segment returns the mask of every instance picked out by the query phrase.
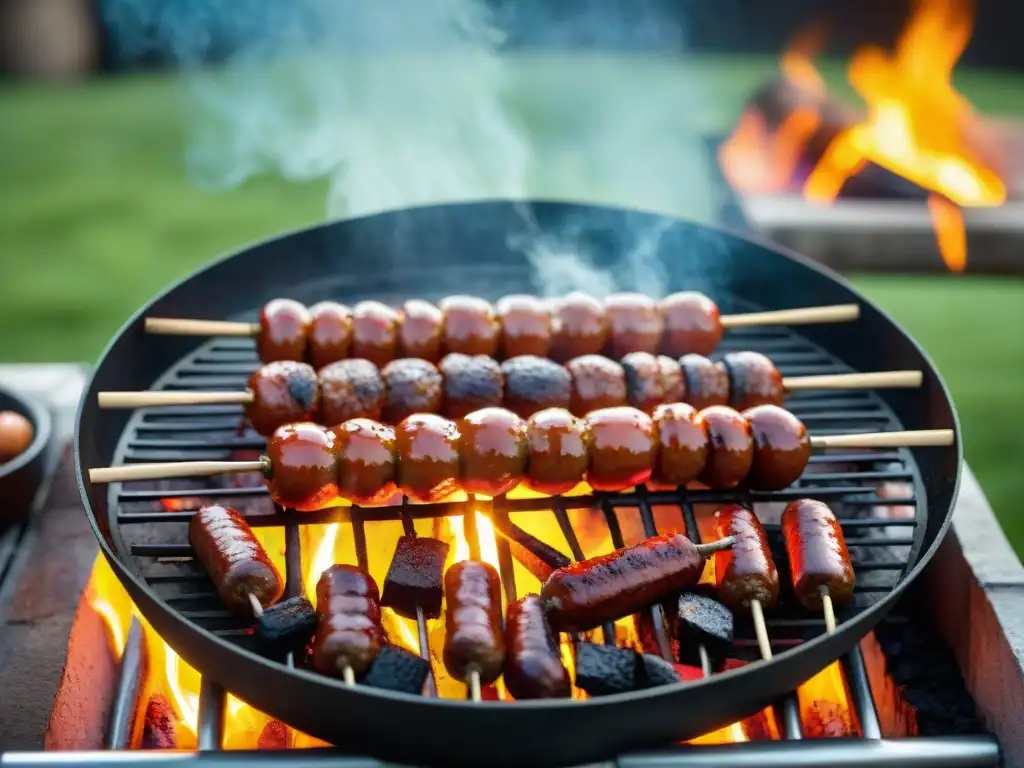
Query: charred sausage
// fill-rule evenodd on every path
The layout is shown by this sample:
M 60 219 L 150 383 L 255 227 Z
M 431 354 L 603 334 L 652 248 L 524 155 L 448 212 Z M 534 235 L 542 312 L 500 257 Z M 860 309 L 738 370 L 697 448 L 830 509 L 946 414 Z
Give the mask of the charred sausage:
M 620 362 L 625 374 L 628 404 L 649 413 L 658 405 L 683 401 L 685 392 L 680 364 L 673 359 L 663 356 L 656 356 L 646 352 L 634 352 L 624 356 Z
M 583 481 L 587 470 L 591 440 L 590 428 L 586 420 L 575 417 L 565 409 L 551 408 L 534 413 L 527 421 L 526 434 L 528 452 L 527 471 L 523 484 L 535 491 L 551 495 L 557 495 L 567 492 Z
M 506 493 L 521 482 L 525 474 L 527 457 L 526 424 L 519 416 L 503 408 L 485 408 L 469 414 L 459 421 L 459 459 L 462 489 L 468 493 L 482 494 L 493 498 Z
M 716 405 L 726 405 L 729 400 L 729 378 L 723 364 L 713 362 L 707 358 L 696 354 L 687 354 L 679 360 L 685 384 L 686 401 L 699 410 Z
M 620 549 L 609 554 L 579 562 L 553 572 L 543 585 L 541 593 L 547 615 L 553 629 L 559 632 L 585 631 L 634 613 L 668 596 L 693 587 L 700 579 L 706 559 L 694 543 L 679 533 L 650 538 L 638 544 Z
M 575 291 L 554 303 L 553 334 L 551 356 L 555 359 L 563 362 L 581 356 L 600 353 L 605 346 L 609 333 L 609 322 L 603 304 L 595 298 Z
M 719 345 L 723 334 L 718 307 L 707 297 L 699 293 L 686 291 L 672 294 L 662 299 L 659 304 L 664 324 L 664 331 L 662 337 L 662 350 L 668 355 L 675 357 L 689 354 L 708 355 Z
M 480 561 L 464 560 L 452 565 L 445 574 L 446 615 L 445 622 L 446 633 L 442 656 L 446 668 L 453 678 L 466 682 L 472 670 L 478 672 L 482 686 L 492 683 L 501 675 L 505 652 L 504 638 L 501 625 L 502 609 L 500 594 L 500 578 L 493 566 Z
M 386 394 L 383 415 L 385 421 L 396 424 L 408 416 L 417 413 L 434 413 L 440 411 L 443 399 L 444 392 L 442 375 L 434 365 L 424 360 L 416 358 L 403 358 L 390 361 L 380 372 Z
M 363 301 L 356 304 L 353 310 L 353 332 L 350 350 L 351 357 L 365 359 L 380 367 L 396 357 L 398 329 L 400 316 L 394 309 L 376 301 Z
M 427 302 L 413 299 L 404 303 L 398 334 L 398 354 L 406 358 L 419 358 L 435 364 L 442 355 L 442 350 L 444 327 L 444 315 L 436 306 Z
M 707 432 L 709 453 L 705 466 L 698 478 L 700 482 L 712 488 L 721 489 L 734 488 L 747 478 L 752 466 L 754 457 L 754 446 L 750 423 L 741 414 L 726 406 L 712 406 L 701 411 L 698 416 Z
M 805 425 L 791 413 L 775 405 L 761 405 L 742 412 L 750 426 L 754 443 L 754 460 L 747 480 L 751 486 L 760 490 L 780 490 L 789 486 L 802 475 L 809 461 L 811 450 L 810 440 Z
M 300 511 L 315 511 L 332 505 L 339 499 L 338 476 L 338 456 L 336 435 L 335 431 L 310 422 L 298 422 L 279 427 L 272 435 L 268 442 L 267 453 L 268 463 L 267 486 L 274 500 L 283 507 Z
M 501 370 L 504 380 L 504 406 L 524 418 L 528 418 L 533 414 L 546 408 L 569 408 L 571 403 L 572 380 L 569 372 L 565 367 L 545 358 L 529 355 L 523 355 L 505 360 L 501 365 Z
M 317 371 L 326 365 L 348 357 L 353 333 L 353 321 L 351 309 L 345 305 L 325 300 L 309 308 L 311 320 L 308 334 L 307 355 L 309 361 Z
M 444 316 L 443 345 L 446 352 L 470 355 L 484 355 L 493 357 L 497 353 L 500 340 L 501 328 L 494 309 L 490 303 L 482 299 L 468 296 L 450 296 L 440 301 L 439 308 Z
M 653 471 L 657 446 L 657 437 L 653 420 L 646 414 L 638 409 L 626 406 L 592 410 L 586 417 L 590 433 L 589 460 L 586 482 L 597 491 L 618 491 L 645 483 Z
M 592 410 L 627 404 L 625 372 L 620 364 L 603 356 L 592 354 L 571 359 L 566 365 L 572 380 L 572 387 L 570 409 L 576 416 L 584 416 Z
M 797 599 L 807 610 L 822 610 L 823 594 L 827 592 L 835 604 L 843 604 L 852 600 L 855 581 L 854 572 L 843 533 L 838 521 L 828 506 L 820 501 L 798 498 L 787 505 L 782 516 L 782 529 L 785 546 L 789 560 L 792 582 Z
M 250 617 L 254 611 L 249 595 L 254 596 L 264 608 L 270 606 L 282 596 L 284 587 L 280 574 L 242 515 L 232 509 L 218 505 L 201 507 L 191 518 L 188 531 L 189 540 L 196 558 L 213 582 L 220 598 L 230 610 Z
M 306 353 L 311 317 L 306 307 L 298 302 L 288 299 L 274 299 L 266 304 L 261 311 L 259 318 L 259 330 L 256 342 L 259 357 L 264 362 L 283 360 L 301 361 L 306 359 Z
M 252 394 L 252 402 L 247 405 L 245 411 L 251 425 L 258 434 L 267 436 L 280 426 L 289 422 L 312 421 L 318 416 L 320 401 L 320 387 L 313 367 L 305 363 L 288 360 L 280 360 L 266 364 L 253 373 L 248 382 L 248 389 Z
M 605 298 L 605 310 L 609 323 L 609 339 L 606 347 L 614 358 L 618 359 L 632 352 L 640 352 L 655 353 L 658 349 L 663 329 L 663 321 L 662 316 L 654 300 L 644 294 L 632 292 L 613 293 Z
M 779 578 L 766 534 L 754 512 L 737 505 L 729 505 L 715 512 L 717 538 L 734 537 L 733 547 L 715 553 L 716 583 L 720 600 L 735 612 L 750 611 L 751 602 L 757 600 L 764 608 L 773 606 L 779 597 Z
M 321 369 L 318 374 L 320 397 L 321 420 L 328 424 L 338 424 L 349 419 L 361 417 L 380 419 L 386 399 L 385 385 L 378 367 L 369 360 L 354 358 L 335 362 Z
M 321 576 L 316 587 L 316 610 L 318 621 L 312 644 L 312 659 L 314 667 L 323 674 L 338 676 L 343 674 L 346 667 L 351 669 L 358 678 L 367 670 L 384 640 L 381 619 L 378 588 L 372 577 L 352 565 L 331 565 Z
M 397 481 L 400 488 L 407 496 L 417 501 L 430 502 L 439 501 L 457 490 L 460 476 L 459 447 L 459 432 L 455 423 L 445 418 L 431 414 L 414 414 L 403 421 L 395 428 L 396 440 L 395 444 L 398 458 Z
M 547 621 L 542 600 L 538 595 L 530 594 L 508 605 L 505 633 L 505 649 L 504 682 L 511 695 L 517 699 L 565 698 L 571 696 L 571 684 L 568 672 L 562 662 L 558 638 Z
M 552 321 L 550 308 L 547 303 L 536 297 L 521 295 L 510 295 L 499 300 L 496 305 L 496 312 L 501 328 L 501 342 L 502 354 L 506 359 L 524 355 L 531 355 L 543 358 L 547 356 L 550 350 L 552 341 Z
M 504 378 L 499 363 L 492 358 L 484 355 L 467 355 L 459 353 L 447 354 L 440 362 L 439 369 L 443 378 L 444 387 L 443 408 L 444 415 L 452 419 L 460 418 L 475 410 L 490 406 L 501 406 L 504 398 Z
M 734 408 L 741 411 L 763 404 L 781 406 L 784 398 L 783 378 L 771 360 L 762 354 L 750 351 L 728 353 L 723 356 L 722 363 L 728 374 L 730 397 L 729 404 Z
M 671 403 L 655 407 L 653 415 L 658 441 L 652 479 L 656 484 L 676 486 L 684 485 L 696 479 L 704 469 L 709 453 L 709 443 L 706 425 L 696 409 L 686 403 Z
M 333 428 L 336 438 L 336 449 L 338 457 L 338 487 L 340 496 L 356 504 L 371 505 L 383 503 L 395 493 L 398 461 L 395 430 L 391 427 L 368 419 L 352 419 Z

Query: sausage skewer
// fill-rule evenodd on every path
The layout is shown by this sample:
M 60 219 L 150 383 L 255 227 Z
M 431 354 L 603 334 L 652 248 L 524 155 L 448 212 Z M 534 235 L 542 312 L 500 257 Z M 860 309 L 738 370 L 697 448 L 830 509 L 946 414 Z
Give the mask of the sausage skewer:
M 525 418 L 546 407 L 569 407 L 578 417 L 595 408 L 628 404 L 646 411 L 665 402 L 687 401 L 697 407 L 730 404 L 739 410 L 762 404 L 782 405 L 785 392 L 812 389 L 919 388 L 923 373 L 911 370 L 805 376 L 783 378 L 768 358 L 752 351 L 727 354 L 721 364 L 692 354 L 678 361 L 643 353 L 625 356 L 619 364 L 601 357 L 585 356 L 570 361 L 565 367 L 533 356 L 512 357 L 500 368 L 493 362 L 494 398 L 478 405 L 504 405 Z M 247 390 L 235 392 L 152 391 L 98 393 L 100 408 L 130 408 L 218 404 L 242 404 L 255 431 L 266 436 L 283 423 L 309 420 L 330 423 L 360 417 L 396 422 L 413 412 L 443 412 L 449 416 L 460 415 L 459 390 L 463 380 L 472 375 L 464 365 L 447 365 L 463 355 L 447 357 L 439 366 L 417 359 L 395 360 L 381 370 L 368 361 L 351 359 L 322 369 L 318 375 L 310 365 L 282 360 L 264 365 L 250 377 Z
M 585 480 L 595 491 L 620 491 L 649 482 L 679 486 L 697 480 L 711 488 L 730 489 L 744 483 L 752 489 L 771 490 L 786 488 L 804 472 L 812 448 L 860 448 L 952 445 L 956 435 L 948 429 L 809 437 L 802 422 L 784 409 L 764 404 L 742 414 L 721 405 L 698 412 L 686 404 L 661 405 L 653 417 L 628 407 L 600 409 L 579 420 L 558 408 L 540 412 L 525 425 L 508 410 L 492 408 L 473 412 L 460 424 L 428 413 L 411 416 L 394 429 L 360 418 L 329 429 L 308 422 L 281 426 L 268 442 L 267 454 L 256 461 L 205 461 L 146 464 L 90 469 L 91 483 L 217 475 L 249 471 L 263 472 L 271 496 L 282 506 L 300 511 L 316 511 L 348 499 L 364 505 L 380 504 L 398 490 L 420 502 L 438 502 L 460 489 L 497 496 L 520 483 L 546 494 L 562 493 Z M 494 456 L 487 442 L 462 438 L 484 432 L 502 442 L 502 454 Z M 546 436 L 558 440 L 555 451 Z M 357 435 L 361 441 L 355 451 L 352 447 Z
M 856 303 L 721 316 L 717 306 L 707 297 L 695 292 L 679 292 L 657 301 L 638 293 L 613 293 L 601 302 L 577 292 L 552 303 L 530 296 L 507 296 L 492 306 L 482 299 L 465 296 L 450 296 L 435 306 L 413 299 L 398 311 L 374 301 L 361 301 L 352 309 L 333 302 L 322 302 L 310 308 L 289 299 L 275 299 L 264 306 L 257 323 L 149 317 L 145 322 L 146 332 L 168 335 L 219 335 L 256 337 L 261 360 L 307 360 L 319 366 L 348 357 L 365 357 L 381 364 L 399 356 L 423 356 L 434 360 L 444 349 L 472 354 L 552 354 L 563 359 L 608 348 L 622 354 L 635 351 L 708 354 L 716 347 L 725 329 L 758 325 L 792 325 L 851 321 L 860 316 Z
M 366 672 L 384 641 L 378 590 L 372 577 L 356 566 L 336 564 L 325 569 L 318 582 L 316 589 L 317 602 L 316 611 L 318 620 L 312 646 L 314 667 L 323 674 L 336 674 L 340 671 L 344 682 L 349 685 L 355 684 L 357 675 Z

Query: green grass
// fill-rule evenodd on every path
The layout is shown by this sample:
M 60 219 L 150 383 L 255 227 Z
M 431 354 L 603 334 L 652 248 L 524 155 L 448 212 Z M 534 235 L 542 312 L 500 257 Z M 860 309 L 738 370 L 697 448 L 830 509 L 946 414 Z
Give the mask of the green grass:
M 282 230 L 323 220 L 327 183 L 289 183 L 268 175 L 215 195 L 193 186 L 185 174 L 184 97 L 177 80 L 163 76 L 134 76 L 73 86 L 0 86 L 0 356 L 0 361 L 94 360 L 108 339 L 135 309 L 166 284 L 225 251 Z M 772 63 L 763 59 L 702 60 L 684 67 L 668 60 L 596 59 L 571 69 L 553 59 L 535 58 L 514 63 L 518 87 L 510 103 L 535 146 L 529 177 L 531 193 L 635 204 L 701 218 L 709 214 L 708 202 L 697 200 L 702 187 L 686 176 L 673 183 L 629 173 L 636 166 L 659 170 L 666 124 L 679 124 L 681 133 L 729 126 L 747 94 L 771 72 Z M 931 354 L 951 387 L 964 427 L 967 456 L 1018 551 L 1024 551 L 1024 519 L 1016 517 L 1015 496 L 1024 422 L 1018 387 L 1024 370 L 1021 329 L 1024 318 L 1024 282 L 954 276 L 925 278 L 861 277 L 855 282 L 900 320 Z M 1024 89 L 1010 76 L 966 73 L 959 82 L 981 109 L 1024 114 Z M 631 131 L 618 146 L 590 143 L 580 150 L 576 135 L 617 119 L 616 130 Z M 714 96 L 697 104 L 685 74 L 698 69 L 705 94 Z M 623 154 L 616 166 L 586 153 L 596 149 Z M 622 113 L 652 116 L 649 121 L 621 121 Z M 683 170 L 692 159 L 681 154 L 672 156 Z M 825 71 L 834 82 L 842 71 L 833 65 Z

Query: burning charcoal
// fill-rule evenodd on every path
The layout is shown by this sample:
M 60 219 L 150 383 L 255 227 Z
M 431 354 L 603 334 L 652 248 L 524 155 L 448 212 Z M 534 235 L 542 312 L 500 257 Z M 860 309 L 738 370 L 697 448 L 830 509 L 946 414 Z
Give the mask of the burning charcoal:
M 808 738 L 843 738 L 850 737 L 855 735 L 852 728 L 848 723 L 846 714 L 839 704 L 825 700 L 815 700 L 811 705 L 804 718 L 804 735 Z
M 636 665 L 637 675 L 634 687 L 638 690 L 681 682 L 681 676 L 672 663 L 658 656 L 651 654 L 639 654 L 640 663 Z
M 145 710 L 143 731 L 140 749 L 174 749 L 177 745 L 175 719 L 174 712 L 169 701 L 162 694 L 154 694 L 149 700 Z
M 268 607 L 257 620 L 256 627 L 257 636 L 265 643 L 275 648 L 288 649 L 300 648 L 308 643 L 315 630 L 317 621 L 314 608 L 304 596 L 297 596 Z
M 725 656 L 731 649 L 734 631 L 733 618 L 731 611 L 718 601 L 699 592 L 694 591 L 680 594 L 675 621 L 675 634 L 679 640 L 680 662 L 701 666 L 701 660 L 699 648 L 703 646 L 707 653 L 713 669 L 719 669 Z
M 259 737 L 257 745 L 257 749 L 262 750 L 285 750 L 291 748 L 291 731 L 285 724 L 280 721 L 275 719 L 270 719 L 262 730 Z
M 428 662 L 418 655 L 398 646 L 388 644 L 381 647 L 372 664 L 361 682 L 372 687 L 418 695 L 422 692 L 424 683 L 431 670 Z
M 403 535 L 399 541 L 383 585 L 381 605 L 392 609 L 401 616 L 412 619 L 417 618 L 417 606 L 421 607 L 426 618 L 432 619 L 440 616 L 442 597 L 442 582 L 444 565 L 449 549 L 449 545 L 437 539 Z
M 576 648 L 576 686 L 593 696 L 607 695 L 635 690 L 637 681 L 640 655 L 630 648 L 626 648 L 582 642 Z
M 495 529 L 508 543 L 512 556 L 540 581 L 544 582 L 554 570 L 568 566 L 572 562 L 567 556 L 533 536 L 507 519 L 495 514 L 491 519 Z

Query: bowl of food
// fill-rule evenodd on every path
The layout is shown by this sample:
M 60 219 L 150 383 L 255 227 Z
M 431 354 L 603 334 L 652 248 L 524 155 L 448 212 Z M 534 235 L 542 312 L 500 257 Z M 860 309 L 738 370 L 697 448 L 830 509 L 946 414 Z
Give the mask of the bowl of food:
M 30 509 L 44 478 L 49 445 L 52 433 L 52 419 L 47 409 L 39 403 L 23 395 L 0 386 L 0 531 L 24 518 Z

